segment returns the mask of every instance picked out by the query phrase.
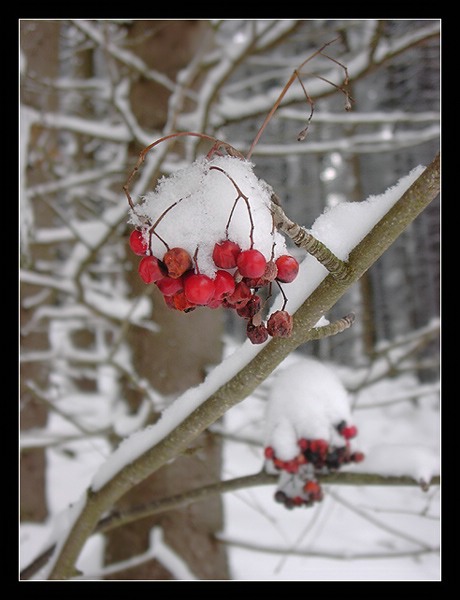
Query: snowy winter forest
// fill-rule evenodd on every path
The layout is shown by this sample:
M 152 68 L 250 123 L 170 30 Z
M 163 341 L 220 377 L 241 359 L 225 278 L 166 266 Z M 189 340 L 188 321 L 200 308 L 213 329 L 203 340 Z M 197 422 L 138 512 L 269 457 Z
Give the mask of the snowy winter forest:
M 20 506 L 18 580 L 392 581 L 440 581 L 440 213 L 439 186 L 440 90 L 440 20 L 39 20 L 20 19 Z

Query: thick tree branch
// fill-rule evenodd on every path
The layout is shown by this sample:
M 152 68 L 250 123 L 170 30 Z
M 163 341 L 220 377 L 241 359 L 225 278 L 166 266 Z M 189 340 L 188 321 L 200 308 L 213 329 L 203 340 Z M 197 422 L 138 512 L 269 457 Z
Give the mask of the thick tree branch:
M 197 436 L 226 412 L 245 398 L 294 350 L 305 341 L 305 332 L 310 330 L 315 324 L 372 265 L 439 193 L 440 162 L 439 154 L 430 165 L 368 234 L 354 249 L 349 256 L 350 273 L 346 279 L 339 281 L 331 275 L 327 276 L 294 315 L 294 326 L 291 338 L 274 338 L 242 369 L 212 394 L 173 430 L 154 446 L 125 466 L 97 491 L 88 490 L 86 503 L 60 546 L 60 550 L 51 567 L 49 579 L 65 579 L 72 576 L 75 563 L 84 543 L 94 530 L 102 514 L 110 509 L 119 498 L 162 466 L 175 458 L 188 447 Z

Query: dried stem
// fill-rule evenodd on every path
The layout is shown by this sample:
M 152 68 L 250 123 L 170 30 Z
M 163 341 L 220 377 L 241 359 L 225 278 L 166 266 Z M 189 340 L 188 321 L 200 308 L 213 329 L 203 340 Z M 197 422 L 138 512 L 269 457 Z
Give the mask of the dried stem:
M 142 165 L 149 151 L 161 143 L 180 137 L 198 137 L 202 139 L 214 142 L 214 144 L 208 156 L 208 158 L 218 151 L 221 147 L 225 149 L 230 156 L 237 157 L 244 160 L 244 156 L 229 144 L 214 137 L 205 134 L 193 132 L 176 132 L 158 139 L 141 151 L 137 162 L 130 174 L 123 188 L 130 207 L 135 213 L 135 206 L 130 194 L 129 189 L 130 184 Z
M 302 141 L 306 138 L 307 131 L 313 116 L 314 110 L 314 102 L 308 93 L 301 79 L 300 73 L 304 66 L 318 55 L 322 55 L 344 69 L 345 77 L 343 86 L 339 86 L 321 76 L 314 73 L 309 74 L 324 81 L 343 93 L 346 97 L 346 101 L 345 108 L 347 111 L 351 109 L 351 97 L 346 89 L 349 79 L 347 68 L 343 64 L 329 56 L 323 53 L 324 49 L 340 38 L 335 38 L 325 44 L 313 53 L 294 71 L 267 115 L 252 143 L 246 157 L 249 160 L 252 155 L 257 144 L 266 127 L 276 111 L 279 107 L 284 97 L 291 86 L 297 78 L 300 84 L 310 108 L 310 114 L 308 118 L 306 127 L 298 134 L 298 141 Z
M 253 240 L 254 224 L 253 220 L 250 206 L 249 199 L 241 190 L 232 177 L 223 169 L 219 167 L 215 166 L 211 166 L 209 170 L 216 170 L 224 174 L 231 182 L 234 186 L 236 190 L 238 195 L 234 202 L 233 206 L 231 210 L 230 215 L 225 228 L 226 236 L 228 238 L 228 229 L 235 209 L 238 202 L 241 198 L 245 201 L 247 208 L 249 217 L 250 225 L 250 232 L 249 236 L 251 241 L 251 249 L 253 246 Z

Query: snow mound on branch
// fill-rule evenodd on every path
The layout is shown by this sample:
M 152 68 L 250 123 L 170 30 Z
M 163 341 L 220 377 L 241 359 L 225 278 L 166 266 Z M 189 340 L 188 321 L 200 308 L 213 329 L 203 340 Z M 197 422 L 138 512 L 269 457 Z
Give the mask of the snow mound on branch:
M 344 202 L 330 208 L 326 208 L 322 215 L 317 218 L 309 232 L 316 238 L 322 242 L 341 260 L 347 260 L 349 254 L 354 247 L 371 231 L 374 226 L 402 196 L 422 173 L 426 168 L 422 166 L 418 166 L 382 194 L 369 196 L 366 200 L 359 202 Z
M 292 460 L 299 452 L 298 440 L 303 438 L 311 440 L 323 439 L 335 446 L 344 446 L 344 441 L 335 428 L 341 421 L 351 422 L 351 414 L 348 394 L 340 380 L 333 370 L 316 360 L 306 357 L 300 359 L 291 365 L 281 370 L 275 378 L 270 392 L 266 416 L 266 425 L 265 446 L 271 446 L 280 460 Z
M 244 250 L 251 246 L 251 235 L 255 246 L 269 261 L 275 243 L 275 257 L 286 252 L 285 240 L 278 232 L 274 232 L 270 207 L 271 187 L 254 175 L 252 163 L 233 157 L 215 157 L 211 160 L 201 157 L 189 166 L 161 179 L 154 191 L 147 194 L 131 216 L 131 222 L 137 226 L 143 226 L 139 217 L 147 217 L 152 224 L 158 223 L 155 228 L 156 235 L 151 236 L 152 254 L 159 258 L 165 254 L 165 246 L 160 237 L 171 247 L 182 247 L 193 257 L 198 248 L 197 263 L 200 273 L 213 277 L 217 269 L 212 259 L 212 252 L 215 244 L 225 239 L 226 229 L 228 223 L 228 237 Z

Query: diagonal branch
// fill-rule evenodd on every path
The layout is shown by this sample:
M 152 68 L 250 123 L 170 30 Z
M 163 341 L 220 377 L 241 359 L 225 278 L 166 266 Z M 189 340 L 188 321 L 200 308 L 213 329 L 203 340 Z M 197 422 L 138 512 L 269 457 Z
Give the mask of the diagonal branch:
M 109 479 L 103 479 L 99 487 L 87 491 L 86 501 L 81 503 L 80 512 L 75 514 L 73 522 L 59 547 L 59 551 L 50 564 L 49 578 L 54 580 L 67 579 L 73 574 L 74 565 L 86 540 L 93 532 L 102 514 L 110 509 L 118 499 L 151 474 L 186 450 L 198 435 L 256 389 L 289 354 L 305 341 L 305 332 L 310 330 L 318 321 L 373 264 L 401 234 L 407 227 L 438 195 L 440 186 L 440 159 L 438 155 L 394 205 L 352 251 L 349 256 L 350 274 L 346 280 L 340 281 L 330 275 L 325 278 L 304 302 L 294 315 L 294 326 L 291 338 L 274 338 L 259 350 L 251 360 L 233 376 L 227 375 L 228 379 L 213 393 L 208 396 L 177 425 L 167 432 L 163 429 L 162 436 L 156 444 L 145 449 L 142 454 L 132 457 L 132 461 L 118 469 L 108 467 Z

